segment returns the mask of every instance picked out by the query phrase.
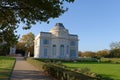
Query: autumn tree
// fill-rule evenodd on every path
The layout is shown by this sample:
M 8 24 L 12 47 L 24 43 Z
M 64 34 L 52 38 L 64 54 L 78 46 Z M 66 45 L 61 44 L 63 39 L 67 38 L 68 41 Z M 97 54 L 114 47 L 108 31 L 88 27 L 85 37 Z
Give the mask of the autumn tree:
M 34 52 L 34 35 L 31 31 L 30 33 L 23 35 L 19 42 L 17 43 L 16 47 L 17 49 L 26 51 L 26 53 L 30 52 L 32 56 Z
M 107 50 L 99 50 L 101 51 L 97 51 L 96 54 L 97 57 L 107 57 L 105 56 L 109 55 L 109 51 Z
M 91 51 L 85 51 L 87 52 L 82 52 L 81 55 L 81 57 L 95 57 L 96 55 L 96 53 Z
M 82 56 L 82 52 L 80 51 L 78 51 L 78 56 L 81 57 Z
M 24 24 L 23 29 L 28 29 L 30 28 L 32 24 L 36 24 L 38 22 L 45 22 L 49 23 L 49 19 L 53 19 L 58 17 L 68 10 L 65 6 L 65 3 L 70 3 L 75 1 L 73 0 L 0 0 L 0 37 L 3 36 L 5 41 L 11 45 L 16 41 L 17 37 L 17 35 L 15 35 L 16 30 L 19 26 L 20 23 L 23 23 Z

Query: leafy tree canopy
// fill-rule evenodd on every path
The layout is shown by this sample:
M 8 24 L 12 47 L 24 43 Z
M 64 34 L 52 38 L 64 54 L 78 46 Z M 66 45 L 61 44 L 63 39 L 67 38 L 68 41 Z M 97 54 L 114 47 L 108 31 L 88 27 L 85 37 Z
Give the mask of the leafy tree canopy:
M 120 42 L 112 42 L 110 45 L 111 49 L 120 49 Z
M 19 51 L 20 50 L 26 51 L 27 52 L 25 53 L 30 52 L 32 55 L 34 51 L 34 34 L 31 32 L 29 32 L 29 33 L 22 36 L 23 37 L 19 39 L 21 40 L 17 43 L 16 47 Z
M 29 47 L 34 45 L 34 34 L 32 32 L 28 32 L 30 33 L 23 35 L 21 39 L 20 38 L 20 42 L 26 43 L 24 44 L 26 45 L 24 46 Z
M 17 39 L 17 35 L 13 34 L 17 31 L 14 31 L 19 27 L 19 23 L 23 23 L 28 27 L 23 27 L 23 29 L 29 29 L 31 26 L 31 24 L 36 24 L 36 22 L 45 22 L 49 23 L 49 19 L 51 18 L 55 18 L 58 17 L 66 11 L 67 11 L 67 8 L 64 7 L 64 3 L 67 3 L 74 2 L 74 0 L 0 0 L 0 37 L 2 36 L 6 39 L 4 39 L 7 43 L 11 43 L 12 40 L 13 42 Z M 10 38 L 12 39 L 9 39 Z

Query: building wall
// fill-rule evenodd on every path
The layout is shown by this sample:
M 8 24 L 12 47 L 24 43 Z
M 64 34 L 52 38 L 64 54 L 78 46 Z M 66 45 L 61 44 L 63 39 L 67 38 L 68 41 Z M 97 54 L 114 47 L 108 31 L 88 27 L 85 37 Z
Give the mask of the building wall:
M 15 54 L 16 52 L 16 47 L 14 46 L 15 47 L 10 47 L 10 51 L 9 54 L 12 55 L 10 54 Z
M 61 25 L 60 27 L 58 23 L 58 25 L 54 27 L 49 31 L 51 32 L 40 32 L 40 34 L 36 36 L 34 43 L 35 42 L 34 50 L 35 56 L 33 57 L 38 58 L 56 58 L 67 59 L 71 59 L 78 58 L 78 37 L 77 35 L 69 34 L 68 30 L 64 28 L 64 26 L 61 27 Z

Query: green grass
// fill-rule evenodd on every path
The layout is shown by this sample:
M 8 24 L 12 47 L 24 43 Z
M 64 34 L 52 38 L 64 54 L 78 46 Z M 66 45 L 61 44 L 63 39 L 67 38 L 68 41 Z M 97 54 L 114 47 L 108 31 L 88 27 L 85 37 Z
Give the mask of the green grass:
M 66 63 L 62 63 L 65 65 L 69 67 L 70 68 L 82 68 L 86 67 L 90 69 L 91 72 L 94 72 L 101 75 L 105 77 L 109 77 L 115 80 L 120 80 L 120 64 L 115 64 L 107 63 L 103 63 L 91 62 L 87 63 L 83 62 L 85 63 L 75 62 L 77 63 L 73 62 L 68 63 L 70 62 Z
M 0 56 L 0 80 L 7 80 L 11 74 L 11 71 L 13 67 L 15 60 L 15 58 L 5 57 L 1 56 L 3 57 Z
M 120 58 L 101 58 L 102 63 L 103 62 L 107 62 L 116 63 L 120 63 Z

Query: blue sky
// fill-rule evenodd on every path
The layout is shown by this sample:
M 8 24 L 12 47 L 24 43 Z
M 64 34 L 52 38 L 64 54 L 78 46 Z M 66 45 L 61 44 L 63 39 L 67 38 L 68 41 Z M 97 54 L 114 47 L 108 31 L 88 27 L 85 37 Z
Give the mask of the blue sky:
M 76 1 L 72 4 L 67 4 L 65 5 L 69 8 L 68 12 L 67 12 L 58 18 L 54 19 L 51 19 L 49 24 L 44 23 L 40 24 L 33 25 L 31 29 L 29 30 L 22 30 L 20 27 L 18 30 L 18 35 L 19 33 L 22 37 L 23 34 L 28 34 L 26 33 L 31 32 L 35 34 L 36 36 L 40 31 L 44 31 L 46 32 L 50 30 L 55 24 L 59 22 L 64 24 L 64 26 L 68 29 L 71 34 L 78 34 L 79 38 L 79 51 L 97 51 L 105 49 L 110 49 L 109 45 L 113 42 L 120 41 L 120 0 L 74 0 Z M 23 26 L 22 24 L 21 26 Z

